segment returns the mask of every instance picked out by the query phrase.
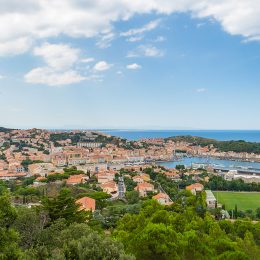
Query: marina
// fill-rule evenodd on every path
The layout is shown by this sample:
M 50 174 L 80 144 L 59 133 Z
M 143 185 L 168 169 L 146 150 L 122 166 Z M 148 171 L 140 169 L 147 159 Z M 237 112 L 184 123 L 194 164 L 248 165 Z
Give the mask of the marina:
M 169 168 L 175 168 L 177 164 L 178 165 L 185 165 L 185 167 L 200 168 L 205 168 L 209 166 L 213 167 L 214 170 L 219 171 L 237 171 L 238 173 L 249 174 L 253 174 L 260 175 L 260 163 L 256 162 L 249 162 L 239 161 L 218 159 L 210 157 L 182 157 L 177 160 L 165 162 L 158 162 L 158 164 Z

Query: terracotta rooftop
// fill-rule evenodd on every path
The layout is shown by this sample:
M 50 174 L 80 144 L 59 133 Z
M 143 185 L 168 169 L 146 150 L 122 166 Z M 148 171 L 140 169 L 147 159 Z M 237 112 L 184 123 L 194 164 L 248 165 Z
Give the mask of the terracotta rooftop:
M 93 199 L 89 197 L 84 197 L 80 199 L 75 202 L 81 205 L 80 208 L 81 209 L 95 211 L 95 206 L 96 202 L 95 199 Z

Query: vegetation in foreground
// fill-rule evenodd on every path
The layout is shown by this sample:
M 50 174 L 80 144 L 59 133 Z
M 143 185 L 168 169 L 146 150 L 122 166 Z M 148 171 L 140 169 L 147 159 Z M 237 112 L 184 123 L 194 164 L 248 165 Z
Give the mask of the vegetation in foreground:
M 16 208 L 12 206 L 8 192 L 4 189 L 0 198 L 0 259 L 141 259 L 247 259 L 257 259 L 260 254 L 260 223 L 254 224 L 250 221 L 244 220 L 238 220 L 233 223 L 229 221 L 216 221 L 206 210 L 204 192 L 195 196 L 186 190 L 177 193 L 175 203 L 170 206 L 162 206 L 153 200 L 147 199 L 143 201 L 140 208 L 125 213 L 121 212 L 121 215 L 115 223 L 108 228 L 100 219 L 89 212 L 79 210 L 79 205 L 75 204 L 76 200 L 68 189 L 61 189 L 60 193 L 54 198 L 43 197 L 41 206 L 31 208 L 21 207 Z M 117 207 L 122 207 L 124 203 L 118 201 L 109 212 L 111 218 L 118 214 Z

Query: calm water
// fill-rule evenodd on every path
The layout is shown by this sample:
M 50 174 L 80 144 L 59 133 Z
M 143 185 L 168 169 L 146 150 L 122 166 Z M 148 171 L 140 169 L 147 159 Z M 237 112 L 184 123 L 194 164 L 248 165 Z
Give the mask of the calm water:
M 146 130 L 142 131 L 136 130 L 102 130 L 102 131 L 111 135 L 117 136 L 131 140 L 138 140 L 144 138 L 164 138 L 172 136 L 187 135 L 197 136 L 201 137 L 210 138 L 222 141 L 231 140 L 243 140 L 253 142 L 260 142 L 260 130 L 209 130 L 153 130 Z
M 161 162 L 157 164 L 170 168 L 175 168 L 177 164 L 182 164 L 189 167 L 193 163 L 204 163 L 213 164 L 220 167 L 223 167 L 231 169 L 235 169 L 237 170 L 242 168 L 236 168 L 238 167 L 246 167 L 246 168 L 250 167 L 250 169 L 258 169 L 260 172 L 260 163 L 254 162 L 245 162 L 228 160 L 224 160 L 212 158 L 198 157 L 185 157 L 180 160 L 171 162 Z

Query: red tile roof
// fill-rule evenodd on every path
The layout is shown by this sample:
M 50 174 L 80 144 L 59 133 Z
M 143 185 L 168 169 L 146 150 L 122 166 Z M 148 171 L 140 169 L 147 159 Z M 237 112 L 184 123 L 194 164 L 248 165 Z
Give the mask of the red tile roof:
M 93 199 L 89 197 L 84 197 L 80 199 L 75 202 L 81 205 L 80 208 L 81 209 L 93 211 L 95 211 L 95 206 L 96 202 L 95 199 Z

